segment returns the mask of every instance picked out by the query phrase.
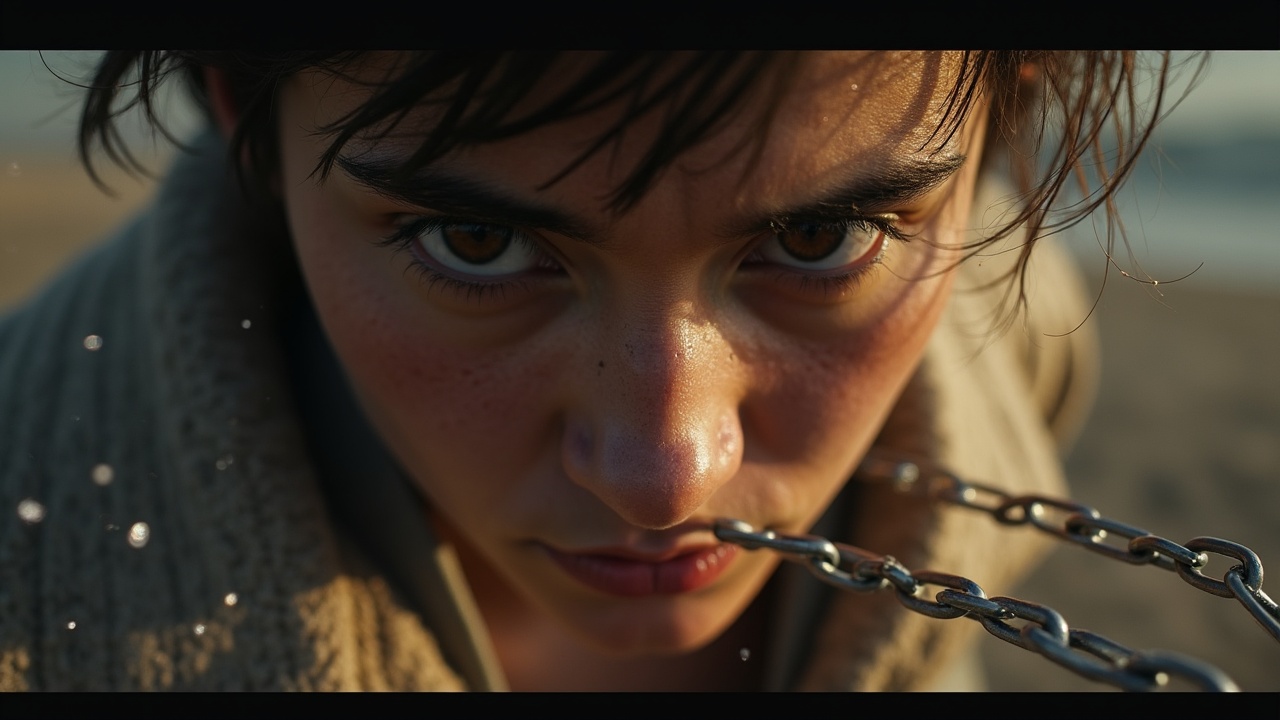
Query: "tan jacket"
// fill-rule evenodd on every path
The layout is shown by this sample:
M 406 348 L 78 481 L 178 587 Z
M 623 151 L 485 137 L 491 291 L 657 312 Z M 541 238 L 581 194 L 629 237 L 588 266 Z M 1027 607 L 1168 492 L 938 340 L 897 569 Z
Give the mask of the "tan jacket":
M 279 217 L 272 210 L 248 208 L 228 175 L 220 142 L 208 135 L 171 173 L 154 205 L 120 235 L 83 258 L 34 299 L 0 322 L 0 509 L 0 597 L 0 689 L 497 689 L 504 685 L 451 549 L 437 542 L 406 485 L 385 485 L 365 495 L 386 538 L 421 549 L 411 578 L 394 583 L 326 509 L 339 499 L 321 491 L 295 410 L 279 335 L 282 308 L 298 290 Z M 989 334 L 995 295 L 970 291 L 1002 258 L 976 259 L 965 266 L 953 300 L 919 370 L 881 434 L 876 446 L 934 458 L 955 472 L 1018 492 L 1063 492 L 1058 452 L 1076 430 L 1091 398 L 1096 371 L 1088 326 L 1062 339 L 1088 312 L 1068 263 L 1049 246 L 1036 249 L 1030 317 L 996 340 Z M 778 582 L 783 598 L 769 651 L 769 688 L 910 689 L 947 686 L 978 623 L 936 620 L 903 611 L 891 593 L 838 594 L 798 572 Z M 909 568 L 951 572 L 973 578 L 991 594 L 1007 592 L 1040 550 L 1032 533 L 1001 527 L 976 513 L 939 507 L 883 486 L 856 484 L 849 489 L 846 519 L 833 512 L 825 530 L 855 545 L 895 556 Z M 101 337 L 100 349 L 85 349 L 88 335 Z

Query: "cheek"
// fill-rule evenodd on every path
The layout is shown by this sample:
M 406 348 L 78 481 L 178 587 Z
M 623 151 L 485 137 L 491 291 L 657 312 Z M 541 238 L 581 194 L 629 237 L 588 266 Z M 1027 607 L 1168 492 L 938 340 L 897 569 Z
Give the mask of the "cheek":
M 746 461 L 769 466 L 776 495 L 797 511 L 797 527 L 813 522 L 846 480 L 877 435 L 918 364 L 949 295 L 950 276 L 940 276 L 926 280 L 900 282 L 901 290 L 892 302 L 885 305 L 873 322 L 848 327 L 824 337 L 771 336 L 769 344 L 756 346 L 757 359 L 771 356 L 774 360 L 755 364 L 753 390 L 743 408 L 743 421 L 748 433 Z
M 523 347 L 500 353 L 474 349 L 435 329 L 429 314 L 404 305 L 403 295 L 367 287 L 335 292 L 326 302 L 317 298 L 317 309 L 367 413 L 402 461 L 431 459 L 435 462 L 446 461 L 452 473 L 460 470 L 456 459 L 464 457 L 492 459 L 492 450 L 500 444 L 505 458 L 523 454 L 533 427 L 544 425 L 547 403 L 538 390 L 549 385 L 547 374 L 555 360 L 537 347 Z
M 290 218 L 300 265 L 320 320 L 372 424 L 403 465 L 429 484 L 434 477 L 515 477 L 506 467 L 539 455 L 539 441 L 548 424 L 549 403 L 541 389 L 549 387 L 548 369 L 556 366 L 555 348 L 543 343 L 523 343 L 495 353 L 488 342 L 474 338 L 476 322 L 433 312 L 414 292 L 421 283 L 404 257 L 376 244 L 376 230 L 338 210 L 342 201 L 299 190 L 290 199 Z
M 842 341 L 817 348 L 810 354 L 813 376 L 822 378 L 835 407 L 864 408 L 879 419 L 870 425 L 876 431 L 915 370 L 949 297 L 952 278 L 951 273 L 937 274 L 946 268 L 941 253 L 931 253 L 917 263 L 904 263 L 895 270 L 889 284 L 896 292 L 888 292 L 889 299 L 877 321 L 863 329 L 842 337 Z
M 553 357 L 532 347 L 498 354 L 471 350 L 434 335 L 420 313 L 398 311 L 395 299 L 375 292 L 355 293 L 354 301 L 322 310 L 328 332 L 368 417 L 389 449 L 435 504 L 460 518 L 530 500 L 523 496 L 536 490 L 527 482 L 532 470 L 554 461 L 548 436 L 554 426 L 554 400 L 546 389 L 553 384 L 549 369 L 556 364 Z

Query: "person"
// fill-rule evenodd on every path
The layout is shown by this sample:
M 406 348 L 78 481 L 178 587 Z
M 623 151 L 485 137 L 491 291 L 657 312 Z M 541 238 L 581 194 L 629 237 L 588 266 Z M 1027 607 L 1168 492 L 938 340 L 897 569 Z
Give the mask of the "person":
M 1088 300 L 1069 261 L 1047 236 L 1087 216 L 1116 192 L 1160 115 L 1171 59 L 1160 55 L 1149 86 L 1134 52 L 545 53 L 106 53 L 86 98 L 80 147 L 91 172 L 94 147 L 129 166 L 114 123 L 132 109 L 159 123 L 151 101 L 166 77 L 183 76 L 208 114 L 210 130 L 188 142 L 149 209 L 0 323 L 0 504 L 19 509 L 0 524 L 0 689 L 956 689 L 982 686 L 972 651 L 977 624 L 908 614 L 890 593 L 839 593 L 774 554 L 719 541 L 712 526 L 723 517 L 786 533 L 816 532 L 924 568 L 971 577 L 993 592 L 1009 588 L 1043 550 L 1031 537 L 852 476 L 868 454 L 921 458 L 1013 493 L 1065 493 L 1059 458 L 1086 415 L 1097 369 Z M 1062 206 L 1073 177 L 1097 181 L 1083 202 Z

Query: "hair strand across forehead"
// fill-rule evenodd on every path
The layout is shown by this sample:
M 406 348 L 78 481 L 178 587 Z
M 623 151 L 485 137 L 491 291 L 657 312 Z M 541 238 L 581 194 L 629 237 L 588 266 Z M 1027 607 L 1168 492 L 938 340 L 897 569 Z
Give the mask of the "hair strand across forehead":
M 267 187 L 279 169 L 275 94 L 286 79 L 308 69 L 370 86 L 370 99 L 320 130 L 332 136 L 316 170 L 323 178 L 348 143 L 360 136 L 386 137 L 413 113 L 427 109 L 437 120 L 398 172 L 413 173 L 455 149 L 506 139 L 617 104 L 625 111 L 547 184 L 558 182 L 596 154 L 619 144 L 632 124 L 661 112 L 658 134 L 626 178 L 609 195 L 610 208 L 621 213 L 636 203 L 673 161 L 739 115 L 749 100 L 758 102 L 748 167 L 759 161 L 764 136 L 802 56 L 796 53 L 718 51 L 673 53 L 606 52 L 577 55 L 549 52 L 423 52 L 401 57 L 375 80 L 369 81 L 367 53 L 107 52 L 87 93 L 79 137 L 80 156 L 93 178 L 92 149 L 100 143 L 109 159 L 131 171 L 143 170 L 115 127 L 118 117 L 138 107 L 152 125 L 171 140 L 152 103 L 158 87 L 177 70 L 186 77 L 205 109 L 203 74 L 207 66 L 226 74 L 240 118 L 229 147 L 245 187 Z M 922 146 L 945 147 L 983 98 L 990 111 L 985 168 L 1001 157 L 1022 199 L 1018 212 L 968 249 L 969 256 L 992 242 L 1025 230 L 1020 277 L 1036 239 L 1074 226 L 1101 208 L 1106 214 L 1108 260 L 1114 250 L 1116 233 L 1125 238 L 1113 199 L 1166 110 L 1172 65 L 1170 53 L 1160 53 L 1156 64 L 1144 67 L 1135 51 L 967 51 L 961 54 L 955 82 L 947 95 L 941 121 Z M 565 87 L 531 108 L 532 98 L 548 85 Z M 1074 177 L 1081 200 L 1066 202 L 1067 181 Z M 1187 87 L 1193 85 L 1204 68 L 1203 58 Z M 1016 301 L 1026 302 L 1021 280 Z

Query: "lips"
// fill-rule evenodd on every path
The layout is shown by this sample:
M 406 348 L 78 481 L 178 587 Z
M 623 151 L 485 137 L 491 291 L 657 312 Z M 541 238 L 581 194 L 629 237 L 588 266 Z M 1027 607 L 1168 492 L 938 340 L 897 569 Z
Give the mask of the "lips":
M 625 550 L 607 550 L 588 552 L 567 552 L 546 547 L 547 553 L 566 573 L 588 587 L 610 595 L 625 597 L 638 597 L 652 595 L 673 595 L 693 591 L 710 584 L 720 576 L 738 555 L 738 548 L 729 545 L 718 544 L 701 547 L 667 557 L 658 556 L 647 558 Z

